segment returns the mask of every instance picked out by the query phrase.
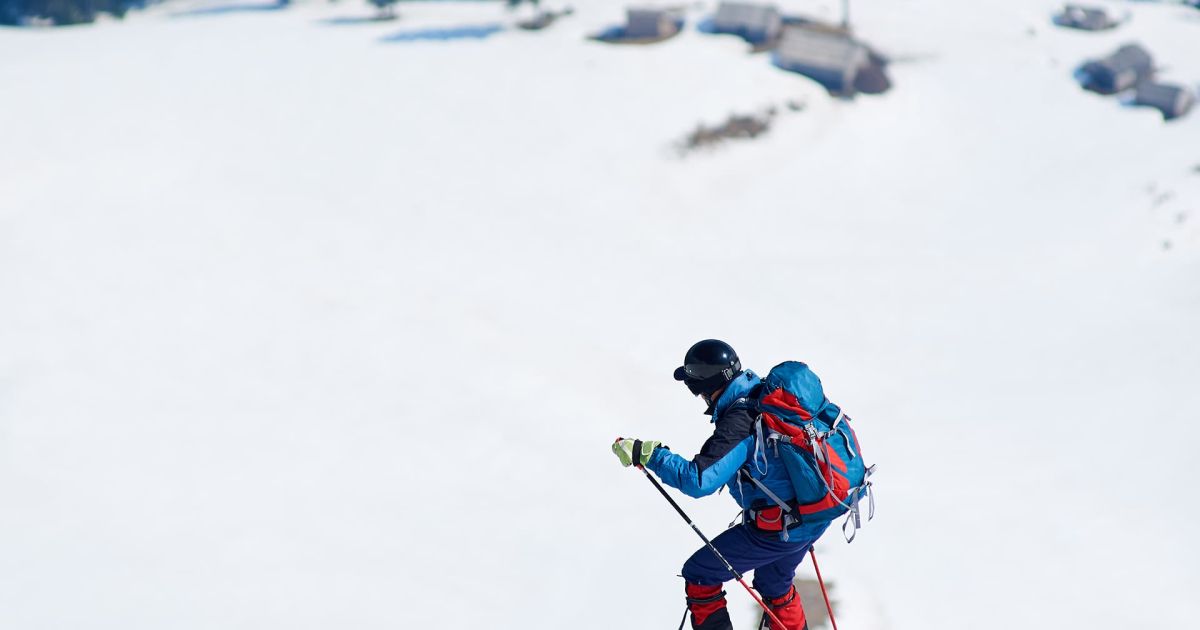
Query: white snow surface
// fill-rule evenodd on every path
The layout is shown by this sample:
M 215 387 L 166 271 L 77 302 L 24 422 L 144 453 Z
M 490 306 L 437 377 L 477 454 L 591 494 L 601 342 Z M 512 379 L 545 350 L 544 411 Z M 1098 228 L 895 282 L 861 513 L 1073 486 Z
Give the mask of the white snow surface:
M 1174 122 L 1080 90 L 1070 77 L 1076 64 L 1132 40 L 1146 44 L 1172 81 L 1200 84 L 1200 13 L 1175 4 L 1108 4 L 1132 21 L 1109 34 L 1070 32 L 1049 25 L 1056 3 L 1040 0 L 864 0 L 853 4 L 859 35 L 896 59 L 893 92 L 846 102 L 750 53 L 740 39 L 696 33 L 694 21 L 714 6 L 690 10 L 687 31 L 661 45 L 620 47 L 585 41 L 585 35 L 623 20 L 623 2 L 592 0 L 544 33 L 505 29 L 485 39 L 384 42 L 392 34 L 513 22 L 517 16 L 492 3 L 402 3 L 395 23 L 346 23 L 373 10 L 364 3 L 304 4 L 281 11 L 182 12 L 227 4 L 174 2 L 88 27 L 0 31 L 0 629 L 13 630 L 524 628 L 674 628 L 683 607 L 679 565 L 700 543 L 638 473 L 620 468 L 608 447 L 616 435 L 660 440 L 689 455 L 710 432 L 699 403 L 669 378 L 689 343 L 709 336 L 732 341 L 748 366 L 764 372 L 783 359 L 807 360 L 855 421 L 869 459 L 877 463 L 878 517 L 848 546 L 832 530 L 817 548 L 847 630 L 1195 628 L 1200 580 L 1194 459 L 1200 431 L 1200 113 Z M 679 159 L 670 146 L 696 125 L 792 99 L 807 103 L 803 113 L 782 113 L 768 136 Z M 737 511 L 725 495 L 682 504 L 714 536 Z M 784 10 L 836 19 L 839 2 L 794 2 Z M 739 628 L 754 624 L 744 592 L 730 589 Z

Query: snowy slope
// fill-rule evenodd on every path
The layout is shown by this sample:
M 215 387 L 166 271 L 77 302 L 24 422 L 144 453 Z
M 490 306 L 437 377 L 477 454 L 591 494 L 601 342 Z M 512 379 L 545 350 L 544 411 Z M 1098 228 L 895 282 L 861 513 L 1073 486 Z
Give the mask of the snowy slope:
M 1200 84 L 1200 18 L 1184 6 L 1111 3 L 1134 19 L 1115 33 L 1083 34 L 1051 28 L 1052 2 L 914 0 L 855 3 L 859 34 L 896 58 L 892 93 L 845 102 L 749 53 L 741 41 L 688 31 L 656 47 L 611 47 L 583 37 L 622 18 L 622 2 L 599 0 L 540 34 L 503 29 L 483 39 L 429 40 L 428 33 L 509 25 L 515 16 L 490 3 L 404 3 L 396 23 L 352 23 L 372 10 L 356 3 L 302 5 L 283 11 L 195 12 L 229 4 L 171 2 L 115 23 L 50 31 L 0 30 L 0 272 L 0 628 L 35 629 L 533 627 L 674 627 L 682 608 L 677 568 L 698 543 L 638 474 L 619 469 L 607 446 L 615 435 L 638 435 L 689 452 L 707 437 L 700 406 L 668 377 L 688 345 L 699 337 L 724 337 L 759 371 L 789 357 L 808 361 L 854 418 L 879 473 L 879 518 L 848 547 L 832 532 L 821 546 L 823 570 L 837 583 L 845 629 L 1190 627 L 1198 612 L 1200 549 L 1190 535 L 1198 510 L 1186 465 L 1200 436 L 1200 289 L 1200 114 L 1171 123 L 1079 90 L 1069 76 L 1076 63 L 1132 40 L 1146 43 L 1172 80 Z M 694 125 L 791 99 L 807 103 L 762 139 L 679 160 L 669 148 Z M 736 511 L 726 497 L 683 504 L 714 535 Z M 837 3 L 785 2 L 787 9 L 835 17 Z M 752 623 L 743 596 L 734 594 L 740 628 Z

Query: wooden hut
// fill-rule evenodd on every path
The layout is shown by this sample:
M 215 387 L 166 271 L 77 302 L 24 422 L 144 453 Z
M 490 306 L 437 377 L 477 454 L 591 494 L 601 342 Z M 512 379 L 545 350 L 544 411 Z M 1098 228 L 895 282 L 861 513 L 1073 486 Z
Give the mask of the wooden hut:
M 1138 86 L 1131 104 L 1156 108 L 1162 113 L 1164 120 L 1170 120 L 1181 117 L 1189 112 L 1196 100 L 1195 94 L 1183 86 L 1168 84 L 1151 83 L 1147 82 Z
M 796 27 L 785 28 L 774 56 L 774 63 L 781 68 L 802 74 L 822 84 L 833 94 L 853 95 L 857 74 L 870 63 L 870 55 L 866 47 L 844 34 Z
M 1153 58 L 1144 48 L 1135 44 L 1128 44 L 1120 48 L 1113 54 L 1105 58 L 1086 62 L 1076 71 L 1076 77 L 1084 88 L 1102 94 L 1113 94 L 1127 90 L 1150 78 L 1154 70 Z
M 1100 31 L 1115 28 L 1120 23 L 1112 18 L 1105 9 L 1097 7 L 1087 7 L 1075 4 L 1066 4 L 1060 12 L 1053 17 L 1054 24 L 1064 27 L 1090 31 Z
M 712 32 L 737 35 L 753 44 L 761 44 L 773 40 L 780 34 L 782 27 L 782 17 L 777 7 L 773 5 L 738 2 L 721 2 L 712 21 Z
M 656 8 L 628 8 L 627 13 L 627 24 L 624 30 L 624 38 L 631 40 L 650 40 L 667 38 L 677 33 L 680 28 L 680 21 L 677 16 L 668 10 Z

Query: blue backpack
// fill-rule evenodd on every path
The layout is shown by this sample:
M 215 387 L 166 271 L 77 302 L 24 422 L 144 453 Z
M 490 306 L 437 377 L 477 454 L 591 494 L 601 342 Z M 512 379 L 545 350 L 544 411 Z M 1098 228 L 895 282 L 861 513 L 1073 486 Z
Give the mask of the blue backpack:
M 796 494 L 795 516 L 802 522 L 829 522 L 847 513 L 842 529 L 848 543 L 853 540 L 861 524 L 860 499 L 868 498 L 868 521 L 874 516 L 874 499 L 870 477 L 875 468 L 865 464 L 857 436 L 850 424 L 850 418 L 826 398 L 819 378 L 803 362 L 789 361 L 775 366 L 765 378 L 756 402 L 760 425 L 767 447 L 776 449 L 785 465 Z M 761 489 L 787 514 L 794 509 L 760 484 Z

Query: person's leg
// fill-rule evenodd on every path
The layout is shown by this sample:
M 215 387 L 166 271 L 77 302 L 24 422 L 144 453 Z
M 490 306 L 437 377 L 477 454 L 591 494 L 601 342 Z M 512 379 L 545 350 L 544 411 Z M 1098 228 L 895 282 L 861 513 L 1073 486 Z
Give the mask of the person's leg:
M 681 572 L 686 582 L 685 589 L 693 630 L 732 630 L 733 626 L 727 610 L 725 595 L 722 585 L 733 577 L 725 566 L 707 545 L 695 552 L 686 562 Z M 740 573 L 743 569 L 739 567 L 745 554 L 739 552 L 748 547 L 743 527 L 736 527 L 723 532 L 711 542 L 731 562 Z
M 754 571 L 753 587 L 765 598 L 776 598 L 786 594 L 792 585 L 795 575 L 796 569 L 806 556 L 809 548 L 807 545 L 798 545 L 768 564 L 759 567 Z
M 688 604 L 692 614 L 692 627 L 697 630 L 731 630 L 732 626 L 726 609 L 725 594 L 720 588 L 724 582 L 731 580 L 733 576 L 717 556 L 705 545 L 694 553 L 687 561 L 682 570 L 682 575 L 687 583 Z M 712 540 L 713 544 L 739 574 L 762 567 L 795 553 L 797 546 L 755 534 L 748 527 L 738 526 L 727 530 Z
M 747 527 L 735 526 L 723 532 L 712 540 L 712 544 L 739 573 L 744 573 L 764 564 L 774 561 L 779 556 L 765 549 L 755 540 L 756 536 Z M 734 578 L 722 562 L 707 546 L 702 546 L 685 563 L 681 572 L 683 577 L 690 583 L 705 585 L 720 585 Z
M 798 549 L 774 561 L 755 570 L 754 587 L 760 593 L 787 630 L 807 630 L 806 619 L 802 604 L 793 584 L 796 568 L 805 557 L 810 545 L 797 545 Z M 780 630 L 772 623 L 766 626 L 774 630 Z

